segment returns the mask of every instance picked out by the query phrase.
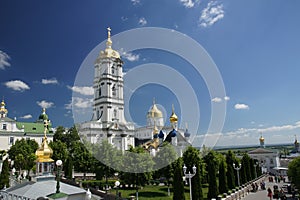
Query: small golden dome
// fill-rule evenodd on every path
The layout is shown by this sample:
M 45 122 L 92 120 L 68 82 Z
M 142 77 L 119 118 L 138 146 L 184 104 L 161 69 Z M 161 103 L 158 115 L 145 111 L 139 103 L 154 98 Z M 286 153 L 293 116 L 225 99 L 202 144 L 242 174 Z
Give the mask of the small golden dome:
M 49 147 L 48 142 L 46 137 L 45 137 L 43 142 L 41 146 L 36 152 L 35 155 L 36 153 L 37 158 L 37 162 L 51 162 L 55 161 L 50 157 L 53 155 L 53 150 Z
M 0 105 L 0 112 L 3 113 L 7 114 L 8 111 L 7 110 L 5 107 L 6 104 L 5 103 L 3 99 Z
M 178 118 L 174 111 L 174 105 L 172 105 L 172 113 L 170 117 L 170 122 L 173 123 L 177 123 L 178 119 Z
M 264 142 L 265 138 L 264 140 L 263 136 L 262 136 L 259 138 L 260 142 Z
M 147 118 L 163 118 L 163 116 L 162 111 L 159 110 L 156 105 L 154 101 L 153 100 L 153 105 L 150 110 L 149 110 L 147 114 Z
M 2 107 L 5 107 L 5 103 L 3 99 L 0 106 Z

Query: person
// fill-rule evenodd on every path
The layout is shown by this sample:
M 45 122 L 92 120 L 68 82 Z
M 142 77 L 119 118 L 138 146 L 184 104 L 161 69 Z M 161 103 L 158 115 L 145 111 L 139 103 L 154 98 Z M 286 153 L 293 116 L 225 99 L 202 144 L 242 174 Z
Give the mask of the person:
M 279 191 L 279 196 L 280 200 L 286 200 L 287 198 L 285 194 L 284 193 L 283 189 L 281 187 L 280 193 Z
M 273 194 L 272 193 L 272 189 L 271 191 L 270 186 L 267 190 L 267 196 L 268 196 L 270 200 L 272 200 Z

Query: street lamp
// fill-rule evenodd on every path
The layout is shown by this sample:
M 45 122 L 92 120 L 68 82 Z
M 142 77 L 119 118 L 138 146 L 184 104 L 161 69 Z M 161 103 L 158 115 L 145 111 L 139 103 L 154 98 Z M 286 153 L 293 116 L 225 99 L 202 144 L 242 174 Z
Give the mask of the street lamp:
M 195 164 L 192 168 L 193 170 L 193 174 L 190 173 L 192 172 L 186 173 L 187 168 L 185 164 L 184 165 L 183 170 L 185 177 L 189 179 L 190 196 L 190 200 L 192 200 L 192 193 L 191 182 L 192 176 L 193 178 L 196 174 L 196 169 Z
M 118 188 L 120 184 L 121 183 L 117 180 L 115 183 L 116 191 L 116 200 L 120 199 L 119 198 L 118 192 Z
M 236 167 L 235 163 L 233 163 L 233 168 L 237 171 L 238 181 L 238 186 L 240 186 L 240 181 L 239 174 L 239 170 L 240 170 L 242 165 L 240 163 L 239 166 Z
M 60 178 L 60 170 L 62 163 L 62 161 L 61 160 L 57 160 L 56 162 L 57 170 L 57 182 L 56 189 L 56 193 L 60 193 L 60 182 L 59 184 Z

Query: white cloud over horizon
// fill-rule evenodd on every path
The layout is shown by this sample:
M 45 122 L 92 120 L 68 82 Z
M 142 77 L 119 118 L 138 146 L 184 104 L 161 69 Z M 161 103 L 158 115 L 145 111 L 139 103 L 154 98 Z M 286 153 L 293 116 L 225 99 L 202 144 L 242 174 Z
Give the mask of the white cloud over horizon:
M 230 99 L 230 97 L 229 96 L 225 96 L 224 99 L 225 101 L 229 101 Z
M 42 108 L 43 108 L 47 109 L 50 108 L 54 106 L 54 103 L 52 102 L 48 102 L 45 100 L 41 100 L 43 101 L 39 101 L 35 102 Z
M 29 90 L 30 88 L 26 83 L 20 80 L 12 80 L 14 81 L 9 81 L 4 83 L 4 84 L 7 88 L 14 89 L 12 90 L 23 92 L 21 91 Z
M 10 57 L 7 53 L 6 53 L 0 50 L 0 69 L 4 70 L 6 67 L 10 67 L 12 65 L 9 63 Z
M 49 79 L 42 79 L 42 84 L 58 84 L 58 80 L 56 78 L 53 78 Z
M 213 144 L 211 146 L 217 145 L 218 146 L 230 146 L 253 145 L 259 145 L 259 138 L 262 132 L 265 139 L 266 144 L 273 144 L 292 143 L 294 138 L 295 133 L 298 133 L 300 128 L 300 121 L 299 121 L 292 124 L 276 125 L 267 127 L 262 129 L 259 125 L 258 128 L 241 128 L 231 131 L 220 133 L 211 133 L 204 135 L 205 134 L 200 135 L 196 135 L 194 139 L 193 144 L 197 146 L 202 146 L 202 143 L 205 142 L 205 145 Z
M 234 107 L 236 110 L 246 110 L 250 109 L 248 105 L 244 104 L 237 103 L 239 104 L 235 104 Z
M 147 20 L 143 17 L 141 17 L 138 22 L 139 25 L 141 26 L 145 26 L 147 24 Z
M 121 55 L 121 57 L 131 62 L 138 61 L 140 57 L 140 56 L 139 54 L 135 54 L 131 52 L 127 52 L 123 50 L 125 49 L 121 48 L 119 51 Z
M 210 1 L 207 5 L 207 7 L 206 8 L 202 10 L 201 15 L 199 19 L 199 25 L 203 27 L 207 27 L 211 26 L 223 18 L 225 13 L 223 8 L 223 4 L 218 2 L 219 1 Z
M 24 119 L 28 119 L 32 118 L 32 115 L 30 114 L 26 114 L 28 115 L 25 115 L 19 118 Z
M 92 86 L 88 87 L 90 86 L 68 86 L 68 88 L 72 90 L 74 92 L 78 93 L 82 95 L 89 96 L 94 95 L 94 90 Z

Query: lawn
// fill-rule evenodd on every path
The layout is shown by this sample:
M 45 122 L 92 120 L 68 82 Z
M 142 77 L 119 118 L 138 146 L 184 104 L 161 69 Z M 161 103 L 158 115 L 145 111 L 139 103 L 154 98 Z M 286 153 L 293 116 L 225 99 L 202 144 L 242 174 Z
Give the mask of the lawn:
M 139 200 L 145 200 L 149 199 L 154 200 L 172 200 L 172 189 L 171 187 L 170 190 L 171 194 L 168 197 L 167 188 L 166 186 L 158 186 L 150 185 L 144 187 L 138 191 L 139 196 Z M 130 189 L 120 189 L 117 191 L 121 192 L 122 197 L 124 198 L 128 198 L 131 196 L 135 196 L 136 194 L 136 190 Z M 185 187 L 185 196 L 187 200 L 189 199 L 189 187 Z M 203 188 L 203 193 L 205 198 L 207 196 L 208 188 Z M 116 193 L 116 191 L 114 188 L 112 191 L 111 189 L 111 193 Z

